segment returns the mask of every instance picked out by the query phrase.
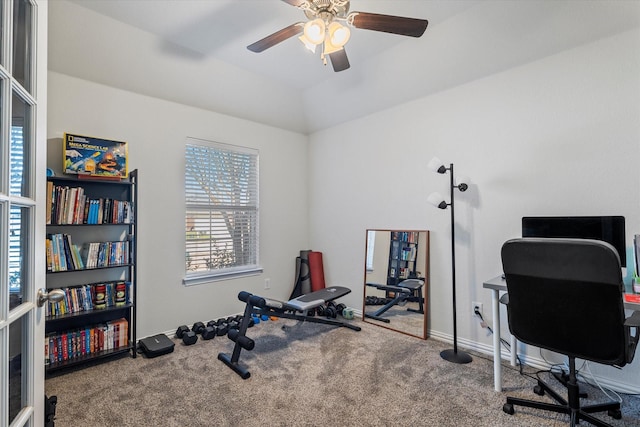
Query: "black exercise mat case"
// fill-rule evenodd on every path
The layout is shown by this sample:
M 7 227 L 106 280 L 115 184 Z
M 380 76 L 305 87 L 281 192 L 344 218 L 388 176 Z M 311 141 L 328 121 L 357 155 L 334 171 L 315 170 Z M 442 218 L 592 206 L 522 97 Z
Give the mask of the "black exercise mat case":
M 152 358 L 173 352 L 175 345 L 175 343 L 164 334 L 160 334 L 153 336 L 142 339 L 139 342 L 139 346 L 140 352 L 148 358 Z

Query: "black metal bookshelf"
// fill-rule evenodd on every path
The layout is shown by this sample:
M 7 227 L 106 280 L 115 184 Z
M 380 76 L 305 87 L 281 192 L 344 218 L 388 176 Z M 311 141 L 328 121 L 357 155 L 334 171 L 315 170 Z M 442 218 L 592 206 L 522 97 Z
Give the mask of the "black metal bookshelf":
M 45 339 L 47 347 L 45 370 L 47 374 L 96 363 L 127 355 L 136 358 L 136 316 L 137 294 L 136 262 L 137 232 L 137 200 L 138 172 L 134 169 L 125 180 L 68 177 L 47 177 L 47 237 L 57 234 L 68 235 L 69 239 L 66 245 L 58 244 L 55 258 L 49 241 L 47 245 L 47 289 L 63 289 L 68 298 L 64 310 L 53 310 L 54 305 L 49 307 L 45 321 Z M 85 255 L 79 249 L 93 243 L 109 243 L 118 248 L 117 256 L 112 253 L 113 259 L 126 258 L 122 263 L 85 268 L 75 264 L 87 265 Z M 127 283 L 125 301 L 116 304 L 108 300 L 104 308 L 96 308 L 96 286 L 114 284 L 110 289 L 116 289 L 119 283 Z M 88 200 L 99 200 L 102 220 L 98 223 L 88 223 Z M 71 257 L 66 270 L 60 270 L 59 256 Z M 124 205 L 128 206 L 123 214 L 129 216 L 118 221 L 118 210 Z M 63 220 L 56 213 L 67 212 Z M 104 344 L 105 335 L 110 340 L 110 344 Z M 63 339 L 67 346 L 64 352 L 62 348 Z M 70 197 L 71 191 L 76 197 L 73 202 Z M 119 246 L 114 244 L 128 242 Z M 71 203 L 64 206 L 59 203 Z

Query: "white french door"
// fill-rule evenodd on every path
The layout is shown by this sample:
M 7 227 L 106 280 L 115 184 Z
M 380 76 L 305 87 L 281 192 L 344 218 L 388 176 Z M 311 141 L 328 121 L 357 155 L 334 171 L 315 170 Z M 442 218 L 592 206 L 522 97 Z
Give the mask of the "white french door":
M 1 0 L 0 5 L 0 412 L 0 426 L 42 426 L 44 422 L 44 325 L 43 314 L 37 303 L 37 288 L 45 283 L 44 248 L 45 228 L 43 199 L 46 185 L 46 79 L 47 0 Z

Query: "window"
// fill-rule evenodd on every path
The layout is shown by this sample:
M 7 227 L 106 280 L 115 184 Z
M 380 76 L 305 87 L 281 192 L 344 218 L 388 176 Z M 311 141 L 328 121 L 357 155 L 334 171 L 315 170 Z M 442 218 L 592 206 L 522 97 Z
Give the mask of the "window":
M 186 200 L 185 233 L 186 248 L 185 255 L 185 286 L 242 275 L 256 274 L 262 271 L 259 265 L 258 248 L 258 154 L 257 150 L 204 141 L 188 138 L 185 148 L 185 196 Z
M 373 272 L 374 260 L 375 238 L 376 234 L 375 230 L 367 230 L 366 263 L 366 271 Z
M 9 289 L 10 293 L 21 293 L 21 276 L 23 264 L 23 260 L 22 253 L 24 250 L 21 230 L 23 210 L 16 206 L 11 206 L 9 220 Z M 18 195 L 22 194 L 24 167 L 24 153 L 23 128 L 20 126 L 11 126 L 10 153 L 11 165 L 10 188 L 10 193 Z

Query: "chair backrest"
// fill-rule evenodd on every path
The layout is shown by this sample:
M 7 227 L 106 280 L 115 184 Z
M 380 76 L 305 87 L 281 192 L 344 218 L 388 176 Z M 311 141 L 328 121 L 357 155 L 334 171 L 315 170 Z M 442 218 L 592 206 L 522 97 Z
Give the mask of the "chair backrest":
M 582 239 L 522 238 L 507 241 L 502 248 L 502 260 L 509 300 L 507 307 L 510 332 L 520 341 L 570 356 L 606 364 L 623 366 L 626 362 L 628 339 L 624 326 L 623 288 L 620 261 L 616 250 L 606 242 Z

